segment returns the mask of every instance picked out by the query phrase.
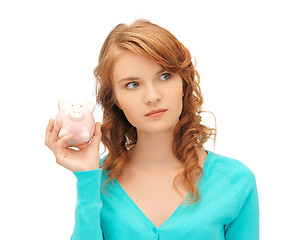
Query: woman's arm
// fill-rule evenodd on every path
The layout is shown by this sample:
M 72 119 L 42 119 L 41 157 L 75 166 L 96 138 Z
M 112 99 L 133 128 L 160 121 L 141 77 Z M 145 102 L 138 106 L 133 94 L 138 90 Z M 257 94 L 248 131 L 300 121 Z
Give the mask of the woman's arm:
M 100 211 L 102 207 L 102 202 L 100 197 L 101 179 L 102 169 L 96 169 L 96 170 L 73 172 L 77 179 L 77 201 L 75 215 L 75 224 L 71 240 L 102 240 L 103 238 L 102 231 L 100 223 Z
M 100 211 L 102 204 L 100 197 L 101 175 L 102 171 L 99 167 L 100 163 L 99 149 L 99 145 L 102 137 L 100 123 L 95 123 L 95 131 L 90 143 L 82 146 L 78 146 L 79 150 L 72 149 L 68 147 L 68 142 L 72 137 L 72 135 L 64 137 L 60 139 L 58 135 L 62 125 L 61 121 L 54 123 L 54 119 L 50 119 L 46 130 L 45 143 L 55 155 L 58 164 L 73 172 L 77 178 L 77 200 L 75 216 L 75 225 L 73 234 L 71 238 L 73 240 L 98 240 L 103 239 L 100 223 Z
M 246 179 L 247 184 L 243 184 L 237 193 L 240 197 L 241 205 L 240 210 L 237 217 L 229 224 L 225 226 L 225 240 L 259 240 L 259 208 L 258 195 L 255 177 L 251 172 L 251 174 L 247 174 Z

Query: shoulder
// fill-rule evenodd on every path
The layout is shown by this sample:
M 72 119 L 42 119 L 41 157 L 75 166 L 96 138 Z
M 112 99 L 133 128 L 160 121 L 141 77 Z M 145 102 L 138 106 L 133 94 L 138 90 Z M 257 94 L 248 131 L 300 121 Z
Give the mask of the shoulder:
M 252 171 L 241 161 L 237 159 L 232 158 L 217 154 L 214 153 L 213 159 L 214 163 L 215 169 L 220 171 L 234 180 L 239 178 L 255 178 L 255 177 Z
M 224 178 L 230 184 L 237 194 L 240 204 L 244 203 L 243 202 L 252 190 L 256 189 L 256 181 L 254 173 L 244 164 L 239 160 L 214 153 L 212 161 L 213 161 L 213 169 L 211 169 Z

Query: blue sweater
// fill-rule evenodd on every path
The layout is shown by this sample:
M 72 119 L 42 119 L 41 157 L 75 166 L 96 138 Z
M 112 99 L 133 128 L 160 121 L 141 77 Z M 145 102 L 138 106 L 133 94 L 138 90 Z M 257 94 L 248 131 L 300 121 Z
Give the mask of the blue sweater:
M 204 174 L 198 186 L 202 200 L 193 205 L 181 204 L 167 221 L 157 227 L 150 221 L 126 193 L 116 179 L 107 185 L 106 190 L 109 196 L 101 192 L 101 184 L 108 178 L 107 172 L 100 169 L 85 171 L 74 172 L 77 179 L 77 201 L 75 215 L 75 223 L 72 240 L 141 240 L 187 240 L 259 240 L 259 211 L 258 196 L 255 177 L 251 170 L 239 161 L 212 152 L 207 150 L 208 154 L 203 168 Z

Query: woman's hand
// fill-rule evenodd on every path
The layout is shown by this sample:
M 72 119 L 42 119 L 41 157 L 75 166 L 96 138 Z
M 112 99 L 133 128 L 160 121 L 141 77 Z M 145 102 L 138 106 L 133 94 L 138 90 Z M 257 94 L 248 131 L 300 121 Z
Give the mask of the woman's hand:
M 72 135 L 66 136 L 60 139 L 59 139 L 58 135 L 63 123 L 59 121 L 54 124 L 54 120 L 50 118 L 46 131 L 45 142 L 46 146 L 50 148 L 54 154 L 56 158 L 56 162 L 60 165 L 74 172 L 79 171 L 87 171 L 97 169 L 99 168 L 100 155 L 99 154 L 99 145 L 102 137 L 100 124 L 98 121 L 95 125 L 95 129 L 94 134 L 90 143 L 85 144 L 77 147 L 80 150 L 75 150 L 67 147 L 67 143 L 72 137 Z

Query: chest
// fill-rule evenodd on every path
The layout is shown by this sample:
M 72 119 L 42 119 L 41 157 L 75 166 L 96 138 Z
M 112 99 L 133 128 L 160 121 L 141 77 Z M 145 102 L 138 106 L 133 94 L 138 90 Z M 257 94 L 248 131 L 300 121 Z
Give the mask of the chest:
M 131 175 L 131 177 L 120 177 L 116 179 L 120 185 L 126 193 L 136 205 L 151 222 L 157 227 L 164 223 L 174 212 L 188 195 L 189 191 L 186 184 L 182 181 L 177 181 L 177 186 L 179 193 L 173 186 L 173 180 L 176 174 L 166 174 L 161 175 L 149 174 L 145 173 L 142 175 Z

